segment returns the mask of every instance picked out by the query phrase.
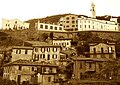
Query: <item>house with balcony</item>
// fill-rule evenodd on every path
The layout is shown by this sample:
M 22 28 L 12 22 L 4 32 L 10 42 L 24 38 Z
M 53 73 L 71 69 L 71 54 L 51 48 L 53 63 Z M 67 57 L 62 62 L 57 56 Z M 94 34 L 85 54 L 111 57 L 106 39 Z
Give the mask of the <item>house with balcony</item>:
M 116 59 L 116 54 L 115 47 L 115 43 L 113 42 L 105 42 L 107 43 L 102 42 L 100 43 L 91 43 L 89 44 L 90 50 L 90 57 L 93 58 L 105 58 L 110 59 L 108 58 L 115 59 Z
M 90 43 L 89 45 L 90 51 L 86 53 L 85 52 L 83 56 L 82 54 L 79 56 L 72 57 L 73 61 L 74 61 L 73 68 L 73 78 L 83 80 L 91 79 L 92 74 L 96 73 L 100 73 L 103 68 L 104 67 L 106 62 L 111 62 L 115 59 L 116 59 L 115 43 L 113 42 L 106 42 L 108 43 L 102 42 L 98 42 L 100 43 Z
M 19 60 L 14 61 L 6 64 L 4 66 L 3 78 L 11 80 L 15 80 L 18 84 L 19 85 L 23 83 L 24 82 L 29 82 L 29 84 L 33 84 L 44 85 L 57 85 L 57 83 L 54 83 L 54 82 L 57 77 L 56 78 L 57 74 L 56 76 L 57 72 L 57 67 L 59 66 L 50 63 L 42 62 L 34 62 L 32 61 L 19 59 Z
M 54 63 L 60 59 L 60 46 L 58 45 L 53 45 L 46 42 L 32 41 L 25 41 L 25 46 L 32 46 L 33 47 L 32 54 L 33 52 L 32 56 L 32 60 L 35 61 L 39 62 L 44 61 L 49 61 L 53 63 Z

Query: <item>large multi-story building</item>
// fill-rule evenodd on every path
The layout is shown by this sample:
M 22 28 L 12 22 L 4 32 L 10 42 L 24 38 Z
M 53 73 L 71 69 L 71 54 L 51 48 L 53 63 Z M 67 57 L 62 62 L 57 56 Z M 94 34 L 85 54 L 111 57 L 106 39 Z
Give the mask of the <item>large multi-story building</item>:
M 78 29 L 78 15 L 72 14 L 64 14 L 60 15 L 57 15 L 44 18 L 40 19 L 39 18 L 35 24 L 35 27 L 36 29 L 44 31 L 57 31 L 61 32 L 68 31 L 77 31 Z M 34 25 L 33 23 L 30 24 L 33 24 Z
M 92 1 L 91 8 L 91 15 L 92 13 L 91 17 L 86 16 L 82 15 L 79 15 L 78 18 L 78 31 L 119 31 L 119 25 L 117 21 L 117 18 L 113 17 L 115 18 L 110 17 L 112 18 L 108 20 L 97 18 L 96 16 L 96 12 L 94 3 Z
M 86 80 L 84 79 L 88 80 L 86 79 L 91 77 L 90 76 L 94 73 L 98 73 L 101 72 L 101 71 L 105 65 L 105 62 L 110 62 L 114 60 L 115 59 L 116 59 L 115 47 L 115 43 L 93 43 L 95 44 L 90 44 L 90 52 L 87 54 L 90 56 L 84 56 L 82 55 L 78 57 L 75 57 L 73 58 L 74 62 L 73 70 L 74 78 L 77 79 Z
M 19 59 L 31 60 L 36 61 L 49 61 L 53 62 L 59 60 L 60 58 L 60 46 L 58 45 L 53 45 L 45 42 L 33 41 L 25 41 L 24 46 L 18 46 L 20 47 L 17 46 L 12 48 L 12 61 L 15 61 Z
M 36 61 L 50 61 L 59 60 L 60 58 L 60 46 L 58 45 L 53 45 L 45 42 L 33 41 L 26 41 L 26 43 L 28 43 L 32 45 L 33 49 L 33 60 Z
M 63 17 L 61 17 L 58 24 L 61 26 L 63 26 L 64 30 L 69 31 L 74 31 L 78 30 L 78 15 L 72 14 L 68 14 L 70 15 L 67 15 Z
M 78 19 L 78 31 L 119 31 L 119 25 L 117 22 L 113 21 L 112 17 L 110 21 L 106 20 L 102 20 L 95 18 L 88 17 L 83 15 L 80 15 Z
M 63 26 L 55 25 L 52 24 L 40 23 L 39 22 L 35 24 L 35 28 L 38 30 L 43 31 L 54 31 L 65 32 L 65 29 L 64 31 Z
M 57 75 L 56 76 L 57 72 L 57 67 L 59 66 L 55 65 L 51 64 L 52 63 L 40 62 L 31 62 L 33 61 L 19 59 L 19 60 L 14 61 L 6 64 L 4 66 L 3 78 L 16 81 L 18 85 L 20 85 L 25 82 L 29 82 L 29 84 L 46 85 L 57 85 L 54 82 L 55 79 Z
M 28 29 L 29 27 L 29 23 L 24 22 L 17 19 L 12 19 L 10 20 L 6 19 L 2 19 L 1 28 L 0 29 L 5 30 L 17 30 Z

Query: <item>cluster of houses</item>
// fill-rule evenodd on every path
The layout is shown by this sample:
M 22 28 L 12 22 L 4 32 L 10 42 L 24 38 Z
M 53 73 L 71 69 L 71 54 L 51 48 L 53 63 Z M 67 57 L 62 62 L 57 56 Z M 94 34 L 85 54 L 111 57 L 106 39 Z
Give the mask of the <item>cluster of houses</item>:
M 10 62 L 4 64 L 3 78 L 16 81 L 18 84 L 19 85 L 23 83 L 24 82 L 29 82 L 30 84 L 47 85 L 59 85 L 61 81 L 59 80 L 65 81 L 68 79 L 73 79 L 84 80 L 88 78 L 90 78 L 91 74 L 95 73 L 99 73 L 104 66 L 105 66 L 105 62 L 109 62 L 114 60 L 116 57 L 115 42 L 105 42 L 89 43 L 89 52 L 85 52 L 84 55 L 77 55 L 77 53 L 75 47 L 71 44 L 72 40 L 73 39 L 51 39 L 52 43 L 48 42 L 32 41 L 24 41 L 24 45 L 22 46 L 15 46 L 8 50 L 11 53 Z
M 99 73 L 104 66 L 105 66 L 105 62 L 109 62 L 112 61 L 117 58 L 116 55 L 115 42 L 95 42 L 89 43 L 89 51 L 84 53 L 84 56 L 83 54 L 79 55 L 77 54 L 77 50 L 73 44 L 72 46 L 72 39 L 58 38 L 60 39 L 54 38 L 47 42 L 33 41 L 24 41 L 24 44 L 21 46 L 17 46 L 11 47 L 8 51 L 10 55 L 10 59 L 8 63 L 4 64 L 3 68 L 4 68 L 3 74 L 3 78 L 16 81 L 19 85 L 23 83 L 24 82 L 29 82 L 30 84 L 47 85 L 60 85 L 61 80 L 66 81 L 67 79 L 71 79 L 84 80 L 88 78 L 90 78 L 91 74 L 95 73 Z M 35 27 L 37 30 L 46 31 L 51 31 L 55 32 L 56 31 L 60 32 L 75 31 L 119 31 L 119 23 L 117 22 L 117 18 L 113 17 L 108 21 L 109 20 L 103 20 L 97 19 L 96 15 L 95 6 L 92 2 L 91 7 L 92 17 L 84 16 L 85 15 L 66 14 L 66 15 L 59 18 L 52 23 L 46 22 L 42 22 L 38 19 L 38 23 L 35 23 Z M 23 22 L 17 19 L 9 20 L 3 19 L 2 22 L 1 29 L 6 30 L 18 30 L 29 29 L 30 23 Z M 113 77 L 112 76 L 108 74 L 111 79 Z M 2 52 L 1 55 L 2 57 Z
M 39 19 L 34 23 L 33 21 L 34 25 L 33 28 L 36 28 L 37 30 L 44 31 L 49 31 L 60 32 L 77 31 L 116 31 L 116 32 L 120 31 L 120 27 L 118 22 L 118 18 L 116 17 L 112 17 L 108 20 L 98 18 L 96 15 L 96 11 L 94 3 L 92 1 L 91 8 L 91 15 L 92 13 L 91 17 L 90 17 L 83 15 L 69 14 L 65 14 L 61 15 L 58 17 L 54 19 L 54 17 L 52 17 L 48 20 L 44 20 L 43 18 L 43 20 Z M 8 20 L 6 19 L 2 19 L 1 29 L 4 30 L 14 30 L 29 29 L 31 23 L 23 22 L 17 19 Z

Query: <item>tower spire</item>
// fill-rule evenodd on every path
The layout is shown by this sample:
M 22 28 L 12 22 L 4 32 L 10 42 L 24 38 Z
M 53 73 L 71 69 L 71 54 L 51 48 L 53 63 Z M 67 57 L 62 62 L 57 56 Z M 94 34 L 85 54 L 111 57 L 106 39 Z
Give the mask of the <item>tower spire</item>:
M 91 12 L 92 18 L 96 18 L 96 12 L 95 7 L 94 0 L 92 0 L 91 3 Z

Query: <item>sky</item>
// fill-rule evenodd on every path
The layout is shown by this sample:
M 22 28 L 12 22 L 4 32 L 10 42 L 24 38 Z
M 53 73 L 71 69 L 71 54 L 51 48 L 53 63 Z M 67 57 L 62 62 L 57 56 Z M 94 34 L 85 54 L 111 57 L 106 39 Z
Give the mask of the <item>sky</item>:
M 89 17 L 91 14 L 90 10 L 91 4 L 91 0 L 0 0 L 0 19 L 4 18 L 7 19 L 16 19 L 16 18 L 20 20 L 24 21 L 35 18 L 41 18 L 53 15 L 69 13 L 76 14 L 88 15 Z M 94 0 L 94 4 L 96 5 L 96 15 L 99 16 L 105 15 L 120 16 L 120 12 L 119 7 L 120 9 L 120 0 Z

